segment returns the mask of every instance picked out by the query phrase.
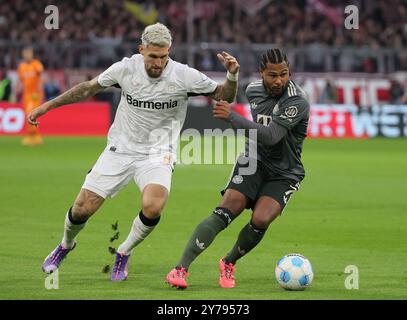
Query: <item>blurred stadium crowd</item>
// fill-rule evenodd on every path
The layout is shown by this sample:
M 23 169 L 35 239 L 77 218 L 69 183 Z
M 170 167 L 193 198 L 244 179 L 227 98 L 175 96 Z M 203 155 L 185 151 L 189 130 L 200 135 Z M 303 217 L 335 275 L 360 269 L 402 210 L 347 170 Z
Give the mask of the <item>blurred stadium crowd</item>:
M 407 44 L 407 9 L 405 0 L 377 0 L 373 1 L 363 0 L 350 1 L 330 0 L 322 1 L 290 0 L 260 2 L 266 4 L 257 11 L 251 5 L 260 1 L 243 0 L 245 1 L 227 0 L 218 1 L 194 0 L 194 21 L 196 29 L 193 42 L 264 43 L 272 43 L 299 46 L 316 42 L 334 46 L 350 45 L 359 47 L 365 45 L 375 48 L 380 47 L 401 47 Z M 64 41 L 69 40 L 90 41 L 95 37 L 116 39 L 120 41 L 138 40 L 145 21 L 156 17 L 172 29 L 175 44 L 188 42 L 186 25 L 187 15 L 187 0 L 175 1 L 162 0 L 148 1 L 143 9 L 152 17 L 144 17 L 144 21 L 136 19 L 123 0 L 111 0 L 89 1 L 84 0 L 54 1 L 60 12 L 60 31 L 46 30 L 37 22 L 43 20 L 44 8 L 44 1 L 12 0 L 2 4 L 0 8 L 0 39 L 19 40 L 30 42 L 45 41 Z M 323 3 L 334 8 L 342 8 L 348 3 L 360 7 L 360 32 L 346 32 L 342 25 L 343 10 L 337 10 L 327 17 L 328 12 L 318 7 L 316 3 Z
M 22 45 L 34 44 L 38 57 L 46 68 L 103 68 L 120 58 L 134 53 L 145 25 L 159 21 L 170 26 L 174 39 L 173 57 L 203 70 L 222 70 L 216 59 L 215 53 L 221 48 L 231 50 L 245 65 L 243 71 L 255 71 L 257 54 L 264 49 L 262 45 L 277 44 L 289 49 L 295 71 L 335 71 L 390 72 L 397 70 L 407 70 L 407 5 L 405 0 L 354 0 L 350 1 L 328 0 L 227 0 L 220 1 L 202 0 L 157 0 L 151 1 L 101 0 L 97 1 L 77 0 L 66 1 L 58 0 L 52 3 L 59 8 L 59 30 L 44 29 L 45 9 L 49 1 L 7 0 L 0 7 L 0 67 L 15 69 L 19 61 Z M 348 30 L 342 25 L 345 17 L 344 8 L 348 3 L 359 7 L 359 30 Z
M 286 49 L 296 81 L 306 84 L 305 88 L 313 103 L 355 103 L 359 105 L 370 105 L 374 103 L 407 103 L 407 72 L 407 0 L 221 0 L 155 0 L 151 1 L 137 0 L 57 0 L 52 3 L 58 10 L 58 29 L 46 29 L 44 23 L 47 16 L 45 9 L 50 3 L 45 0 L 0 0 L 0 100 L 17 101 L 18 97 L 16 70 L 22 59 L 21 51 L 24 46 L 32 46 L 35 50 L 35 55 L 45 67 L 44 86 L 46 100 L 50 99 L 77 83 L 91 78 L 118 60 L 136 53 L 142 31 L 146 25 L 160 21 L 171 29 L 173 37 L 172 58 L 223 79 L 225 70 L 216 57 L 216 53 L 225 50 L 236 56 L 241 65 L 241 78 L 237 101 L 245 101 L 244 89 L 257 72 L 258 55 L 276 44 Z M 347 5 L 357 6 L 359 18 L 358 29 L 346 29 L 344 22 L 349 13 L 344 12 Z M 100 95 L 100 100 L 109 100 L 113 106 L 117 98 L 108 92 Z M 334 76 L 332 72 L 345 73 L 346 83 Z M 370 95 L 374 98 L 364 98 Z
M 166 24 L 172 30 L 173 42 L 170 55 L 173 59 L 197 68 L 218 82 L 224 81 L 225 71 L 215 55 L 225 50 L 235 56 L 241 65 L 235 111 L 250 119 L 250 108 L 244 91 L 250 82 L 259 78 L 258 69 L 259 55 L 274 46 L 282 47 L 287 53 L 293 78 L 304 89 L 313 108 L 311 136 L 316 137 L 406 136 L 407 92 L 407 0 L 150 0 L 55 0 L 51 3 L 47 0 L 0 0 L 0 134 L 24 133 L 24 114 L 26 106 L 35 107 L 32 103 L 24 103 L 26 95 L 38 104 L 51 99 L 82 81 L 90 80 L 115 62 L 137 53 L 142 31 L 147 25 L 159 22 Z M 227 128 L 225 123 L 214 123 L 211 110 L 212 99 L 202 97 L 191 97 L 185 127 L 202 131 L 206 128 Z M 108 88 L 82 104 L 92 118 L 94 107 L 109 106 L 110 120 L 114 119 L 121 93 L 120 89 Z M 45 67 L 37 81 L 38 92 L 27 92 L 21 87 L 31 87 L 18 72 L 22 66 L 28 80 L 33 73 L 30 69 L 34 62 L 23 58 L 22 49 L 29 47 L 34 49 L 35 64 Z M 71 134 L 71 124 L 66 130 L 57 125 L 58 131 L 53 134 Z M 62 118 L 56 118 L 56 123 L 70 114 L 76 123 L 78 118 L 68 111 Z M 95 102 L 90 109 L 86 109 L 88 102 Z M 47 29 L 51 22 L 55 29 Z M 102 129 L 107 123 L 100 123 Z M 82 133 L 79 123 L 77 129 Z

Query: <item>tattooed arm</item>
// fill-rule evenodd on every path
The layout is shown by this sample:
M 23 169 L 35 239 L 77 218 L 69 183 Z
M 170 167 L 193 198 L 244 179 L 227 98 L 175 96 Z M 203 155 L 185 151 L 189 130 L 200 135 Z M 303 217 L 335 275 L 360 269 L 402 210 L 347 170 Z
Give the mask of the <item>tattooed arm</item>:
M 228 101 L 229 103 L 233 102 L 236 96 L 237 90 L 238 78 L 238 74 L 240 66 L 235 57 L 234 57 L 228 53 L 223 51 L 222 53 L 216 54 L 218 58 L 228 72 L 224 84 L 218 85 L 213 93 L 209 96 L 213 99 L 218 101 L 223 100 Z
M 209 95 L 209 97 L 217 101 L 224 100 L 230 103 L 234 101 L 237 91 L 237 81 L 231 81 L 227 78 L 223 85 L 218 85 L 213 93 Z
M 95 95 L 105 89 L 105 88 L 100 85 L 97 80 L 98 76 L 92 80 L 83 82 L 78 84 L 62 94 L 51 100 L 46 102 L 32 111 L 27 115 L 27 122 L 33 125 L 38 125 L 37 119 L 49 111 L 64 105 L 73 103 L 81 101 Z

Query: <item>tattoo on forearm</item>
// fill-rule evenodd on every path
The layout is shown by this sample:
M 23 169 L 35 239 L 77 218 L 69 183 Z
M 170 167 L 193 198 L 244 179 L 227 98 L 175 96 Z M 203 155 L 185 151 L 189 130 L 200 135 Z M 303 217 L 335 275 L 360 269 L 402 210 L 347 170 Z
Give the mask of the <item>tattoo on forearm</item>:
M 212 98 L 219 101 L 220 100 L 225 100 L 230 103 L 234 101 L 237 91 L 237 82 L 233 82 L 227 79 L 226 79 L 225 83 L 217 88 L 211 97 Z
M 84 100 L 85 99 L 94 95 L 103 89 L 99 84 L 92 81 L 83 82 L 78 84 L 57 97 L 53 100 L 54 104 L 54 107 L 56 107 Z
M 224 89 L 223 95 L 223 99 L 229 102 L 233 102 L 235 98 L 237 91 L 237 82 L 229 81 L 231 80 L 226 80 L 226 81 L 223 87 Z

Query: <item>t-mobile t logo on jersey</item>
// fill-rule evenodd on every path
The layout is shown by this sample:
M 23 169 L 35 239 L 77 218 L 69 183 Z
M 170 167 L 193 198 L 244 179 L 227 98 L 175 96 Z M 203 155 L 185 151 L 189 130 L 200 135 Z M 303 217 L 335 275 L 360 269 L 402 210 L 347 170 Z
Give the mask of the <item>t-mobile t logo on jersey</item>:
M 272 119 L 272 117 L 270 116 L 258 114 L 257 117 L 257 123 L 262 124 L 266 126 L 267 126 L 271 123 Z
M 126 94 L 126 99 L 129 104 L 135 107 L 147 109 L 158 109 L 156 110 L 163 109 L 171 109 L 177 107 L 178 103 L 178 101 L 174 101 L 170 99 L 170 100 L 165 102 L 157 101 L 156 102 L 152 101 L 143 101 L 132 98 L 129 94 Z

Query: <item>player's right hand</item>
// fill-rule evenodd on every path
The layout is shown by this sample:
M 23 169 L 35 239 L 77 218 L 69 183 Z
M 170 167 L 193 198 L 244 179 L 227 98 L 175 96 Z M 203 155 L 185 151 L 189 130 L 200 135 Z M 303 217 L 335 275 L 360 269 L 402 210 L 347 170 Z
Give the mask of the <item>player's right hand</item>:
M 224 51 L 221 52 L 223 53 L 218 53 L 217 56 L 219 60 L 226 69 L 228 71 L 233 74 L 235 74 L 239 71 L 240 67 L 240 66 L 235 57 Z
M 36 120 L 41 116 L 44 115 L 47 111 L 44 107 L 43 105 L 42 105 L 28 113 L 27 117 L 27 121 L 29 124 L 37 126 L 40 123 Z
M 231 104 L 226 101 L 222 100 L 220 101 L 218 101 L 213 109 L 213 116 L 216 118 L 221 119 L 227 121 L 229 121 L 232 110 L 231 108 Z

